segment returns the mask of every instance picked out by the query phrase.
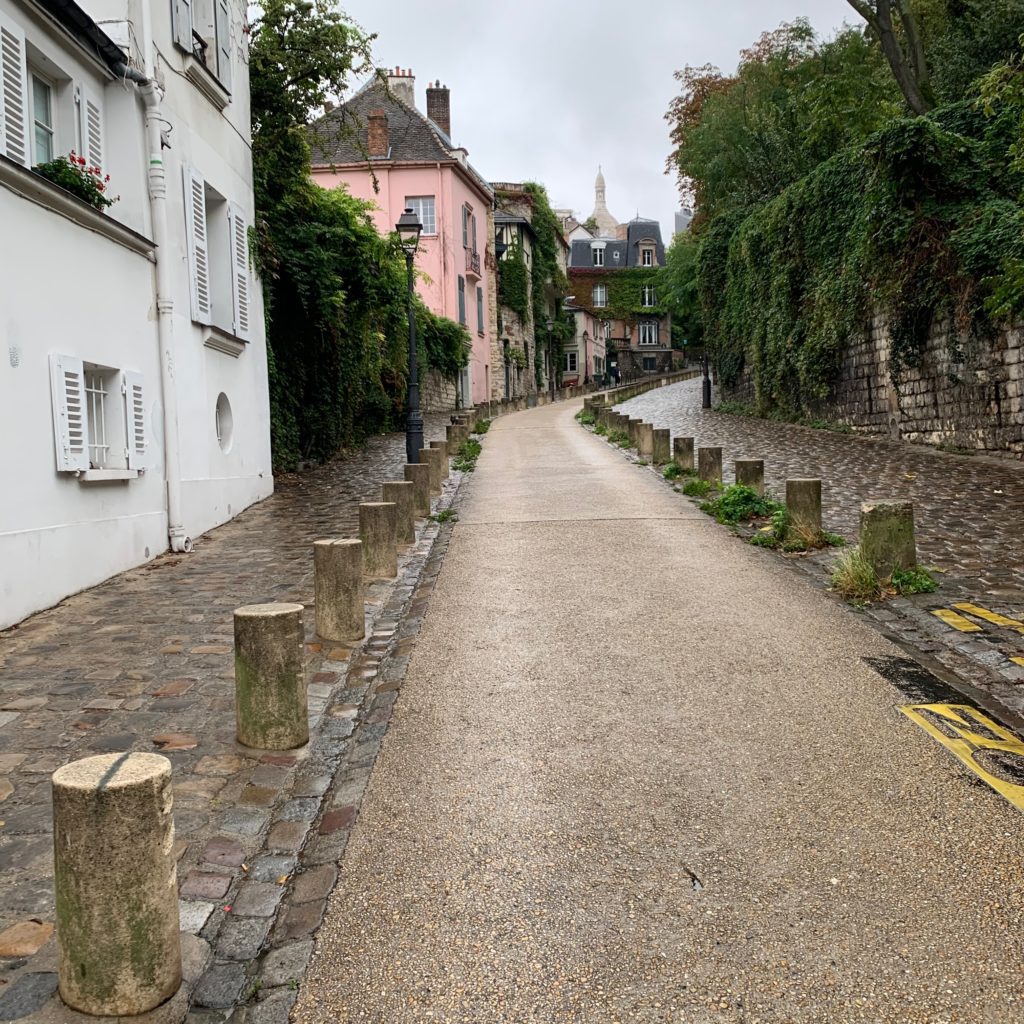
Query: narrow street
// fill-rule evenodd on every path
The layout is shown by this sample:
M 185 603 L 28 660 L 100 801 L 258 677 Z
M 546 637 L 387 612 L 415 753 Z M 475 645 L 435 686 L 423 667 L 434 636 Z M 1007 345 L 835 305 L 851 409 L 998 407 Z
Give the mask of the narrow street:
M 340 872 L 292 1020 L 304 1024 L 335 1022 L 647 1022 L 1007 1024 L 1024 1016 L 1020 815 L 900 709 L 908 705 L 959 698 L 915 674 L 900 651 L 776 558 L 740 543 L 679 494 L 572 421 L 579 403 L 562 403 L 496 420 L 463 495 L 457 524 Z

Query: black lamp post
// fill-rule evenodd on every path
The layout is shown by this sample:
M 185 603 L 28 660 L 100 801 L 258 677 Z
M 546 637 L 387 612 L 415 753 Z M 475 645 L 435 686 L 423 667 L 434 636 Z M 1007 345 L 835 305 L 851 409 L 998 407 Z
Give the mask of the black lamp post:
M 552 334 L 554 325 L 554 319 L 549 315 L 546 320 L 548 357 L 549 377 L 549 392 L 551 401 L 555 401 L 555 369 L 553 359 Z
M 408 353 L 409 371 L 407 395 L 406 443 L 407 463 L 418 464 L 424 443 L 423 419 L 420 410 L 417 349 L 415 323 L 413 263 L 423 225 L 412 209 L 406 207 L 396 226 L 401 246 L 406 257 L 408 288 L 408 311 L 409 349 Z
M 702 393 L 702 409 L 710 409 L 712 406 L 711 396 L 712 396 L 711 382 L 709 372 L 709 360 L 706 350 L 702 356 L 702 368 L 703 372 Z

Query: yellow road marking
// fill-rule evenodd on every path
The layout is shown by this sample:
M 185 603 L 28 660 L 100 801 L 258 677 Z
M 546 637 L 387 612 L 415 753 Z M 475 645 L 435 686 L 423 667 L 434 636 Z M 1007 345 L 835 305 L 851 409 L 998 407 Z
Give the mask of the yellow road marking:
M 1020 632 L 1024 632 L 1024 623 L 990 611 L 980 606 L 970 603 L 956 603 L 952 607 L 999 626 L 1014 629 Z
M 1009 782 L 989 772 L 974 758 L 978 750 L 1001 752 L 1019 757 L 1024 761 L 1024 743 L 1010 732 L 970 706 L 953 704 L 927 704 L 901 707 L 901 711 L 949 750 L 968 768 L 1018 809 L 1024 811 L 1024 786 Z M 955 735 L 946 735 L 928 715 L 938 717 L 946 729 Z M 988 736 L 974 730 L 980 726 Z
M 1010 656 L 1011 662 L 1020 666 L 1024 666 L 1024 657 L 1016 656 Z
M 962 632 L 968 632 L 983 631 L 981 627 L 955 612 L 945 608 L 932 609 L 932 614 L 950 626 Z

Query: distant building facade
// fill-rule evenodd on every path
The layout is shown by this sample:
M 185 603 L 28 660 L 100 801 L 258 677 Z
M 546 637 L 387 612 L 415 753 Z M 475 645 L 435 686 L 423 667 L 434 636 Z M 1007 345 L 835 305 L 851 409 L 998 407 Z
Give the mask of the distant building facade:
M 489 226 L 494 196 L 490 186 L 469 164 L 467 151 L 452 143 L 450 91 L 437 81 L 426 89 L 426 114 L 416 107 L 415 79 L 411 72 L 397 69 L 388 76 L 388 87 L 375 77 L 346 104 L 325 114 L 311 129 L 312 179 L 326 189 L 345 185 L 351 194 L 375 204 L 373 219 L 382 236 L 392 232 L 404 209 L 411 206 L 424 226 L 415 266 L 427 276 L 418 278 L 416 288 L 430 310 L 466 326 L 471 338 L 471 359 L 457 382 L 449 384 L 435 374 L 423 383 L 424 408 L 441 409 L 487 401 L 492 392 L 492 348 L 493 258 Z M 355 127 L 354 137 L 343 129 L 347 122 Z

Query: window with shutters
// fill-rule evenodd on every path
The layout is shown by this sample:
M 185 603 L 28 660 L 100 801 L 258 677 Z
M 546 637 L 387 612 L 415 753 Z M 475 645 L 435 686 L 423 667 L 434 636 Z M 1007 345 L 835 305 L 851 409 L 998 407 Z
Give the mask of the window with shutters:
M 173 33 L 176 44 L 194 57 L 198 63 L 217 79 L 224 89 L 230 92 L 232 77 L 232 21 L 229 0 L 170 0 L 171 4 Z
M 53 354 L 50 359 L 57 471 L 84 474 L 84 480 L 122 478 L 145 469 L 147 442 L 146 419 L 146 392 L 142 374 L 84 361 L 76 357 Z
M 458 279 L 458 309 L 459 323 L 463 325 L 467 323 L 466 309 L 465 278 L 459 274 Z
M 29 109 L 25 37 L 20 27 L 0 16 L 0 153 L 13 161 L 27 166 L 31 160 L 31 150 L 28 113 Z
M 477 287 L 476 292 L 477 322 L 477 330 L 480 335 L 484 335 L 484 308 L 483 291 L 481 287 Z
M 55 138 L 54 95 L 56 91 L 52 82 L 33 70 L 31 76 L 32 121 L 33 125 L 33 163 L 37 164 L 52 161 L 56 153 Z
M 190 259 L 192 318 L 195 322 L 213 327 L 241 339 L 247 338 L 250 330 L 252 289 L 248 248 L 248 225 L 241 207 L 228 200 L 208 183 L 196 169 L 186 168 L 184 172 L 185 210 Z

